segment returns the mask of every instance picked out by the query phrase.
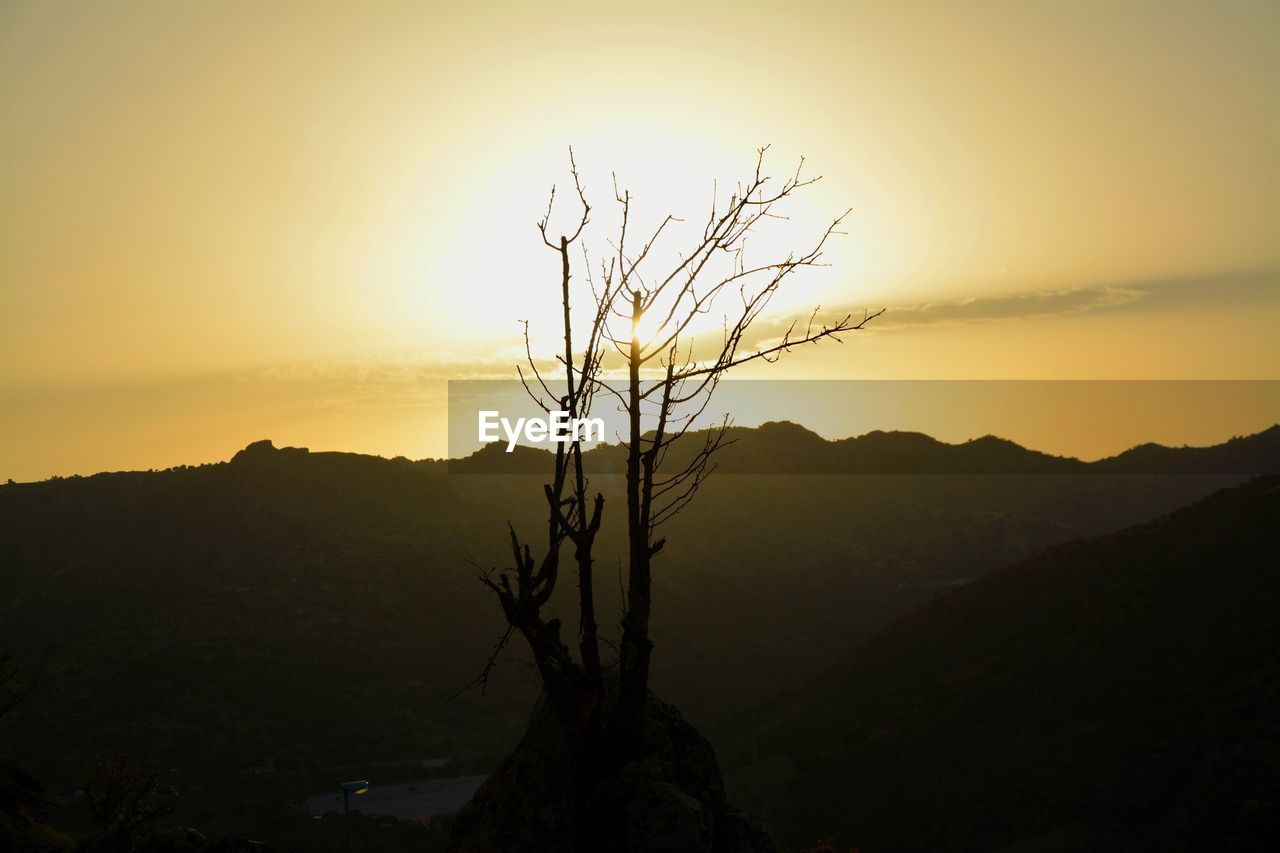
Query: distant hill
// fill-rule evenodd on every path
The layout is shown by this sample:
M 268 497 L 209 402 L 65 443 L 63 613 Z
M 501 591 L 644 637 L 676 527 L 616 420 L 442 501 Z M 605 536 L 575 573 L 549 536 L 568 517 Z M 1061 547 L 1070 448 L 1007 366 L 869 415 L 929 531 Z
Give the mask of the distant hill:
M 1277 473 L 1276 461 L 1280 456 L 1280 425 L 1275 425 L 1262 432 L 1251 436 L 1233 438 L 1225 443 L 1208 447 L 1185 447 L 1171 448 L 1156 444 L 1142 444 L 1116 456 L 1094 462 L 1095 469 L 1101 472 L 1118 473 L 1155 473 L 1159 472 L 1196 473 Z
M 936 599 L 863 643 L 823 676 L 742 724 L 737 757 L 787 756 L 797 772 L 783 822 L 795 840 L 829 834 L 865 850 L 1280 850 L 1280 577 L 1275 556 L 1280 525 L 1280 477 L 1271 476 L 1225 491 L 1156 521 L 1095 539 L 1058 546 Z
M 1252 436 L 1234 438 L 1223 444 L 1207 447 L 1167 447 L 1147 443 L 1111 457 L 1093 462 L 1042 453 L 992 435 L 952 445 L 917 432 L 875 431 L 846 439 L 828 440 L 795 423 L 769 422 L 756 428 L 730 427 L 726 445 L 716 457 L 720 473 L 785 474 L 1062 474 L 1066 473 L 1145 474 L 1254 474 L 1280 472 L 1280 424 Z M 520 445 L 510 454 L 501 443 L 493 443 L 465 458 L 448 462 L 452 473 L 542 473 L 550 466 L 550 452 Z M 585 454 L 590 471 L 619 474 L 625 467 L 624 451 L 619 445 L 602 445 Z M 692 432 L 670 452 L 671 464 L 702 446 L 706 432 Z

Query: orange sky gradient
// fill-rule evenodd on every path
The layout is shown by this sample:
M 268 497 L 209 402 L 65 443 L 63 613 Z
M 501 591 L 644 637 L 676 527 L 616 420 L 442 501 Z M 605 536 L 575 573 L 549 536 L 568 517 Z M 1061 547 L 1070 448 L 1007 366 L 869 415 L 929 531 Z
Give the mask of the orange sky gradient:
M 854 208 L 825 268 L 796 278 L 777 305 L 777 323 L 811 306 L 889 308 L 879 324 L 846 345 L 814 349 L 756 375 L 774 378 L 1276 379 L 1280 342 L 1280 5 L 1268 2 L 650 3 L 641 8 L 600 3 L 6 2 L 0 12 L 0 477 L 20 479 L 221 460 L 252 440 L 415 457 L 444 454 L 447 379 L 512 375 L 522 318 L 554 336 L 558 263 L 534 230 L 551 183 L 564 181 L 569 144 L 601 211 L 589 243 L 606 245 L 611 171 L 637 194 L 639 217 L 704 216 L 714 178 L 723 185 L 752 168 L 754 148 L 768 142 L 779 174 L 803 154 L 824 180 L 796 202 L 783 242 Z M 1233 426 L 1209 413 L 1180 440 L 1229 435 Z M 1062 427 L 1054 452 L 1103 452 Z

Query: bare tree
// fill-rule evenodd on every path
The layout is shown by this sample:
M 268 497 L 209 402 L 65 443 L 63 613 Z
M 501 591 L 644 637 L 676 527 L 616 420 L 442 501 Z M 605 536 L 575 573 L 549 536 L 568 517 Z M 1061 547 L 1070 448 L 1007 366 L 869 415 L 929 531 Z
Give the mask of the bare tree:
M 653 645 L 649 635 L 653 561 L 665 545 L 659 529 L 690 503 L 714 467 L 713 457 L 726 443 L 727 417 L 712 429 L 698 430 L 717 385 L 730 370 L 752 361 L 773 362 L 790 349 L 861 329 L 880 312 L 821 318 L 816 308 L 802 328 L 797 321 L 772 340 L 757 340 L 750 332 L 786 279 L 798 271 L 820 265 L 825 244 L 839 229 L 844 216 L 834 219 L 807 247 L 761 263 L 746 262 L 746 239 L 781 215 L 786 201 L 819 178 L 803 176 L 803 159 L 790 175 L 777 181 L 763 173 L 766 149 L 758 150 L 754 172 L 723 201 L 716 192 L 703 228 L 686 249 L 663 263 L 656 248 L 681 220 L 668 214 L 637 244 L 632 231 L 632 195 L 613 186 L 619 217 L 618 232 L 594 270 L 588 252 L 582 251 L 592 308 L 586 337 L 575 343 L 571 308 L 573 247 L 581 241 L 592 211 L 570 151 L 570 167 L 579 210 L 570 233 L 553 238 L 549 224 L 556 201 L 555 188 L 538 227 L 545 245 L 560 256 L 564 354 L 556 358 L 557 381 L 539 366 L 525 324 L 526 363 L 519 371 L 527 392 L 540 407 L 584 418 L 598 400 L 611 399 L 625 415 L 627 576 L 615 702 L 607 705 L 593 590 L 593 551 L 605 503 L 601 493 L 590 499 L 580 440 L 558 445 L 552 479 L 544 488 L 547 510 L 546 543 L 536 560 L 529 544 L 510 529 L 513 568 L 481 577 L 499 599 L 509 627 L 479 678 L 485 681 L 508 637 L 519 630 L 529 645 L 547 697 L 559 718 L 575 765 L 580 842 L 590 844 L 590 787 L 640 753 Z M 543 621 L 542 610 L 554 593 L 564 543 L 572 544 L 579 589 L 578 659 L 561 640 L 559 620 Z M 720 314 L 719 334 L 698 333 L 697 318 Z
M 575 772 L 575 813 L 580 849 L 588 849 L 590 834 L 589 793 L 603 763 L 601 746 L 603 731 L 598 710 L 605 695 L 594 600 L 593 550 L 605 502 L 600 493 L 589 503 L 580 441 L 567 445 L 558 443 L 551 482 L 543 486 L 547 510 L 546 542 L 537 560 L 528 544 L 508 525 L 513 567 L 494 578 L 488 573 L 480 578 L 497 596 L 509 627 L 494 649 L 479 679 L 484 684 L 513 631 L 519 631 L 528 644 L 548 700 L 560 724 Z M 564 392 L 553 392 L 532 353 L 527 322 L 525 334 L 528 373 L 519 369 L 525 388 L 541 409 L 569 412 L 572 419 L 587 416 L 599 382 L 608 304 L 598 300 L 590 331 L 580 353 L 575 354 L 571 305 L 571 247 L 580 239 L 591 213 L 570 151 L 571 172 L 581 212 L 572 233 L 553 238 L 548 228 L 556 197 L 553 186 L 546 213 L 537 226 L 545 244 L 560 256 L 564 351 L 559 360 L 564 379 Z M 543 617 L 543 607 L 550 601 L 559 578 L 560 559 L 566 541 L 572 546 L 579 587 L 579 657 L 576 662 L 562 638 L 560 621 Z

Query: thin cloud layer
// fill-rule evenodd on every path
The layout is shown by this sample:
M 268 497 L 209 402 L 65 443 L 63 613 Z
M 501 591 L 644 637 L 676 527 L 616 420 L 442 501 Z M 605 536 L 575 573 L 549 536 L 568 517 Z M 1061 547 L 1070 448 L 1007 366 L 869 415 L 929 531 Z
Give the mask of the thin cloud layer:
M 878 330 L 945 323 L 963 323 L 1041 319 L 1110 309 L 1138 302 L 1148 296 L 1145 291 L 1131 286 L 1103 285 L 1099 286 L 1024 293 L 892 307 L 875 323 Z
M 955 300 L 890 306 L 866 327 L 868 332 L 879 333 L 930 326 L 1027 321 L 1129 310 L 1149 310 L 1222 301 L 1263 303 L 1276 300 L 1279 272 L 1265 271 L 1140 282 L 1112 283 Z M 240 377 L 243 382 L 289 383 L 324 390 L 323 398 L 333 407 L 405 406 L 438 401 L 439 384 L 445 380 L 484 379 L 511 380 L 517 378 L 516 364 L 525 365 L 522 347 L 511 345 L 486 351 L 438 352 L 416 356 L 371 355 L 360 359 L 304 362 L 271 366 Z M 778 343 L 794 321 L 793 337 L 803 332 L 810 316 L 759 318 L 739 352 L 745 352 Z M 848 313 L 860 318 L 866 308 L 823 309 L 813 317 L 814 324 L 834 323 Z M 553 376 L 558 365 L 550 358 L 538 360 L 540 369 Z
M 1280 271 L 1264 271 L 1134 282 L 1111 283 L 944 301 L 888 306 L 883 314 L 867 326 L 867 331 L 880 332 L 934 325 L 1024 321 L 1137 309 L 1149 309 L 1200 304 L 1229 300 L 1236 302 L 1274 302 L 1279 294 L 1276 286 L 1280 279 Z M 805 316 L 774 318 L 757 322 L 751 346 L 764 346 L 778 342 L 794 321 L 797 332 L 802 331 L 811 318 Z M 856 319 L 867 309 L 863 306 L 849 306 L 838 309 L 823 309 L 812 319 L 815 324 L 832 323 L 851 313 Z

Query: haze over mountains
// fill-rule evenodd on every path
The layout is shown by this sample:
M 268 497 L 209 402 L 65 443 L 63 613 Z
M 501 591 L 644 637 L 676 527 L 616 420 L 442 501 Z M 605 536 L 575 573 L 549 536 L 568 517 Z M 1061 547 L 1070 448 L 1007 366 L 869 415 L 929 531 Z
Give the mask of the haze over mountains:
M 456 772 L 486 772 L 519 738 L 535 688 L 519 659 L 504 666 L 487 691 L 454 695 L 476 675 L 504 624 L 475 575 L 506 560 L 505 522 L 533 531 L 545 524 L 538 483 L 526 476 L 448 476 L 452 465 L 483 473 L 491 450 L 451 463 L 281 449 L 257 442 L 226 463 L 156 472 L 107 474 L 0 487 L 0 641 L 36 676 L 38 688 L 0 727 L 13 759 L 63 795 L 76 789 L 89 762 L 116 751 L 156 759 L 174 770 L 184 795 L 181 818 L 204 828 L 253 833 L 250 803 L 288 803 L 374 764 L 386 778 L 431 758 L 447 757 Z M 805 690 L 866 638 L 917 606 L 1047 546 L 1152 519 L 1256 473 L 1280 470 L 1280 428 L 1210 448 L 1140 448 L 1096 464 L 1045 456 L 993 438 L 952 446 L 912 433 L 881 433 L 830 443 L 794 424 L 737 430 L 697 503 L 672 522 L 655 577 L 655 689 L 729 751 L 736 717 L 780 695 Z M 599 556 L 606 568 L 622 548 L 621 478 L 609 473 L 611 448 L 594 450 L 595 484 L 607 497 Z M 617 592 L 605 581 L 600 606 L 605 634 L 616 632 Z M 794 812 L 787 827 L 812 820 L 814 833 L 840 829 L 817 813 Z M 543 453 L 525 448 L 510 457 L 544 463 Z

